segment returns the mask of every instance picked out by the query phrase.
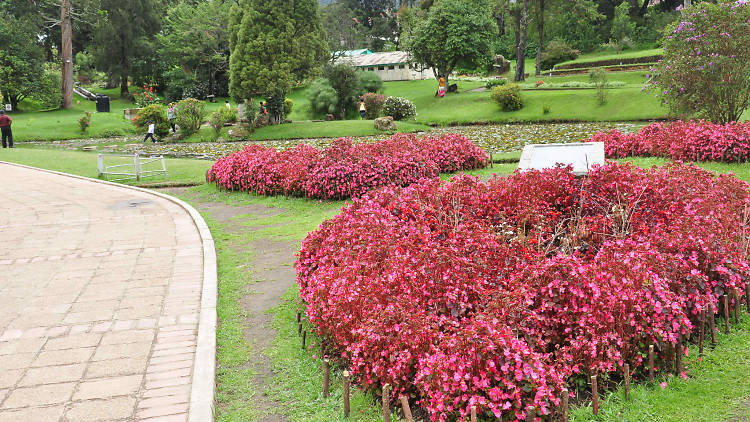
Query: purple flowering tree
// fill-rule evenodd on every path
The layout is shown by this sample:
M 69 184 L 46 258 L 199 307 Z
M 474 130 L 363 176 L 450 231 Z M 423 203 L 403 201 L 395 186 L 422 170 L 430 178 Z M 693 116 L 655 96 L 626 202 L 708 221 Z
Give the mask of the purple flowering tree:
M 718 4 L 700 3 L 684 10 L 681 21 L 674 23 L 665 30 L 664 47 L 664 57 L 652 70 L 649 81 L 649 88 L 656 91 L 673 114 L 683 117 L 699 117 L 718 123 L 737 121 L 750 104 L 750 27 L 750 4 L 745 0 L 738 0 Z

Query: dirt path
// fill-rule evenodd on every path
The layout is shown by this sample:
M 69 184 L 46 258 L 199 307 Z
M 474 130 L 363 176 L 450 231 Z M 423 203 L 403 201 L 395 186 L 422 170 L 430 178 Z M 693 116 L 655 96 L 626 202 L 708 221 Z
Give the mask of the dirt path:
M 258 393 L 254 395 L 255 407 L 259 414 L 258 422 L 283 422 L 289 420 L 284 416 L 273 412 L 277 406 L 262 394 L 273 377 L 270 361 L 263 351 L 269 348 L 277 332 L 271 328 L 272 315 L 266 311 L 279 304 L 282 295 L 295 283 L 296 277 L 293 265 L 299 246 L 298 241 L 276 241 L 268 239 L 260 239 L 245 242 L 240 240 L 235 247 L 237 252 L 251 252 L 251 258 L 242 264 L 252 272 L 253 283 L 248 285 L 246 294 L 240 302 L 246 314 L 243 331 L 245 340 L 250 346 L 252 351 L 248 365 L 256 375 L 252 381 Z M 217 201 L 206 201 L 190 193 L 187 188 L 168 188 L 160 191 L 186 198 L 202 213 L 206 213 L 213 220 L 223 225 L 226 233 L 241 235 L 256 228 L 244 226 L 237 217 L 248 214 L 260 217 L 269 217 L 282 213 L 283 209 L 257 205 L 251 206 L 236 206 Z

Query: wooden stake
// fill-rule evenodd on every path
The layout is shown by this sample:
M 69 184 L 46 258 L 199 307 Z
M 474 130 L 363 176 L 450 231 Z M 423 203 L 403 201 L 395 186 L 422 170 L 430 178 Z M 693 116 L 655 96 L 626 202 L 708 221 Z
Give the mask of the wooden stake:
M 704 342 L 705 338 L 705 310 L 703 310 L 700 314 L 700 320 L 699 325 L 700 323 L 699 334 L 699 356 L 703 355 Z
M 305 350 L 306 348 L 306 338 L 307 334 L 306 333 L 306 329 L 302 334 L 302 349 Z
M 678 342 L 676 354 L 675 365 L 675 375 L 679 376 L 679 375 L 682 371 L 682 357 L 684 349 L 683 348 L 683 342 L 682 337 L 680 334 L 678 337 Z
M 561 418 L 561 422 L 568 422 L 568 407 L 569 393 L 568 391 L 565 387 L 562 391 L 562 403 Z
M 709 326 L 711 333 L 711 338 L 712 344 L 714 347 L 717 343 L 716 333 L 715 318 L 715 314 L 716 310 L 714 308 L 712 304 L 710 304 L 709 321 Z
M 750 282 L 746 282 L 745 289 L 745 294 L 746 308 L 749 315 L 750 313 Z
M 592 399 L 592 406 L 594 415 L 598 415 L 599 407 L 598 387 L 597 382 L 597 375 L 592 375 L 591 377 Z
M 350 376 L 349 371 L 344 370 L 343 373 L 343 390 L 344 412 L 344 417 L 347 418 L 350 413 Z
M 739 319 L 739 303 L 740 303 L 739 299 L 739 295 L 736 289 L 734 290 L 733 291 L 734 307 L 733 309 L 735 321 L 736 324 L 739 324 L 740 320 Z
M 494 162 L 493 155 L 494 154 L 490 153 L 490 166 L 492 169 Z
M 471 406 L 470 411 L 470 417 L 471 422 L 477 422 L 477 417 L 476 406 Z
M 728 296 L 726 293 L 723 297 L 724 316 L 725 322 L 725 334 L 729 334 L 729 315 Z
M 390 416 L 391 412 L 390 407 L 390 384 L 384 384 L 382 390 L 382 407 L 384 422 L 390 422 Z
M 624 366 L 624 373 L 625 379 L 624 377 L 625 387 L 625 399 L 627 400 L 629 399 L 630 385 L 630 368 L 629 364 L 626 363 Z
M 330 382 L 330 365 L 328 359 L 323 359 L 323 390 L 322 390 L 324 398 L 328 398 L 329 394 Z
M 649 345 L 648 359 L 649 371 L 649 381 L 652 382 L 654 381 L 654 345 Z
M 407 397 L 403 395 L 402 394 L 399 398 L 401 403 L 403 414 L 404 412 L 404 417 L 407 422 L 413 422 L 413 419 L 412 414 L 410 408 L 409 402 Z
M 298 334 L 301 334 L 302 332 L 302 326 L 303 328 L 302 322 L 299 322 L 298 325 Z
M 301 312 L 299 311 L 297 311 L 296 316 L 296 320 L 298 324 L 301 322 Z

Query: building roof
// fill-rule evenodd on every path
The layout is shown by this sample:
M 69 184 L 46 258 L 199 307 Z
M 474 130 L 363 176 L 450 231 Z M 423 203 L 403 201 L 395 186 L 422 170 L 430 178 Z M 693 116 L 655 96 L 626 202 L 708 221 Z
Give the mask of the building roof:
M 367 67 L 389 65 L 396 65 L 408 63 L 409 59 L 408 53 L 403 51 L 395 51 L 391 52 L 387 52 L 367 54 L 347 57 L 343 57 L 339 59 L 340 62 L 347 63 L 355 67 Z
M 367 54 L 373 54 L 372 50 L 366 49 L 356 49 L 354 50 L 342 51 L 340 55 L 343 56 L 348 57 Z

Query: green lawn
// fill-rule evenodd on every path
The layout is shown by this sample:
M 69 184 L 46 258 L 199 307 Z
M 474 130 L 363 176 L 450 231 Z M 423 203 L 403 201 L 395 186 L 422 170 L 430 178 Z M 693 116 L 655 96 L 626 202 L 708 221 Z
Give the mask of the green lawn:
M 578 58 L 557 64 L 560 65 L 575 64 L 592 62 L 605 60 L 622 59 L 646 57 L 658 55 L 663 53 L 663 48 L 656 48 L 654 49 L 631 51 L 623 51 L 618 53 L 606 52 L 594 52 L 581 54 Z
M 98 178 L 97 161 L 97 152 L 86 152 L 31 148 L 15 148 L 13 149 L 0 149 L 0 161 L 5 161 L 94 178 Z M 214 162 L 203 160 L 178 159 L 165 159 L 168 176 L 168 184 L 196 184 L 205 182 L 205 174 Z M 127 184 L 145 186 L 156 183 L 166 183 L 162 176 L 145 179 L 139 182 L 134 180 L 121 182 Z M 126 162 L 124 160 L 112 158 L 104 164 L 113 163 L 117 160 L 117 164 Z

